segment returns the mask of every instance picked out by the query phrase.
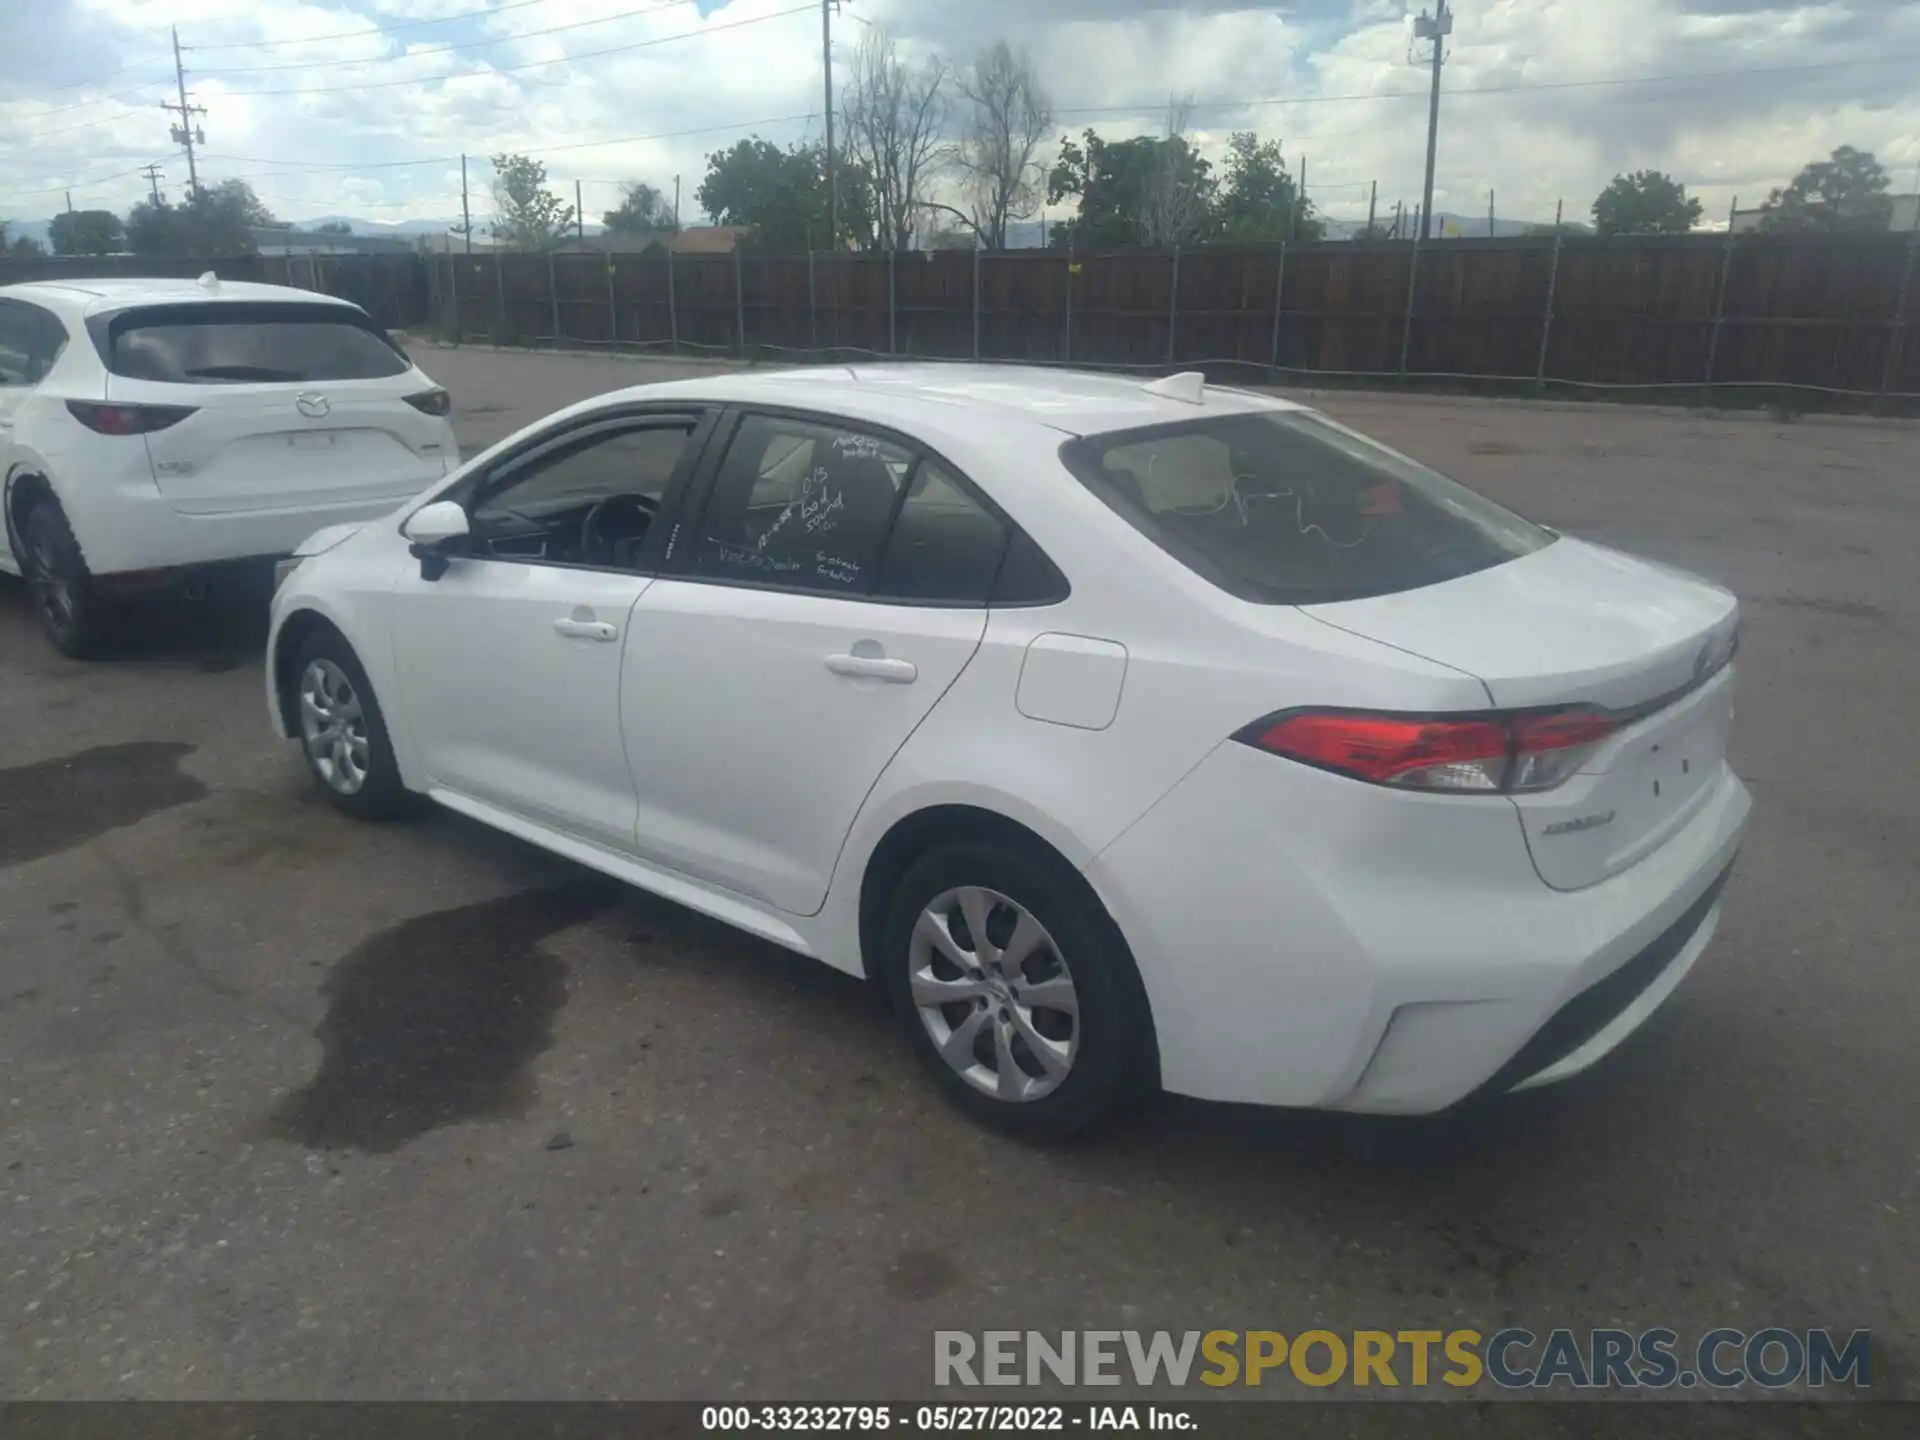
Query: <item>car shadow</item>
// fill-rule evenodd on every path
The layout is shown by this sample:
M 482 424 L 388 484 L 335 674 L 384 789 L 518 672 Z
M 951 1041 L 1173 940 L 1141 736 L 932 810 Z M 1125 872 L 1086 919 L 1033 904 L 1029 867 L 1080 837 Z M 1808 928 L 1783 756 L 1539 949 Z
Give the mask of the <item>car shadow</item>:
M 263 654 L 269 627 L 270 580 L 243 579 L 218 582 L 190 594 L 166 593 L 120 599 L 115 605 L 112 641 L 89 663 L 188 662 L 206 674 L 229 671 L 257 661 Z M 0 575 L 0 607 L 17 610 L 23 622 L 38 628 L 26 582 L 12 575 Z

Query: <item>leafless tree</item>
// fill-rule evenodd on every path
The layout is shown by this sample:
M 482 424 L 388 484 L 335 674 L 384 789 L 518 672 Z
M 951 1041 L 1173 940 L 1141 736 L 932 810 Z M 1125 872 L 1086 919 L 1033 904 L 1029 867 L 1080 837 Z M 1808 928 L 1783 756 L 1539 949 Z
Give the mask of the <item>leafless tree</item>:
M 1005 40 L 999 40 L 980 54 L 970 69 L 958 75 L 957 84 L 968 105 L 964 128 L 952 152 L 953 167 L 961 177 L 972 209 L 971 225 L 981 244 L 992 249 L 1005 249 L 1009 221 L 1034 215 L 1042 197 L 1045 171 L 1036 157 L 1041 144 L 1052 130 L 1053 118 L 1050 99 L 1027 52 L 1014 52 Z
M 1204 239 L 1212 217 L 1213 184 L 1209 166 L 1199 158 L 1186 136 L 1193 101 L 1191 95 L 1169 99 L 1164 136 L 1156 147 L 1145 186 L 1139 223 L 1141 243 L 1160 248 Z
M 949 66 L 936 56 L 914 66 L 901 56 L 894 38 L 883 28 L 867 28 L 855 53 L 851 78 L 841 102 L 851 155 L 871 176 L 882 245 L 900 251 L 911 247 L 917 225 L 927 207 L 927 191 L 936 166 L 946 114 Z

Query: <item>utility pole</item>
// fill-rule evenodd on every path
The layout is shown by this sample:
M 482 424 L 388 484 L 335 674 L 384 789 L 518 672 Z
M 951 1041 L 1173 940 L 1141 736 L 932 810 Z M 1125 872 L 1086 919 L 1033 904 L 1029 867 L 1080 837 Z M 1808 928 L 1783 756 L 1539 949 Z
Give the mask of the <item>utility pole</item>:
M 465 242 L 465 252 L 470 256 L 472 252 L 470 207 L 468 183 L 467 156 L 463 153 L 461 157 L 462 191 L 462 211 L 463 215 L 462 232 Z
M 184 147 L 189 170 L 189 199 L 197 198 L 199 191 L 194 147 L 196 143 L 204 143 L 204 131 L 193 124 L 192 116 L 206 114 L 205 107 L 190 105 L 184 82 L 184 71 L 177 29 L 173 26 L 172 39 L 179 102 L 161 102 L 161 108 L 179 115 L 179 124 L 171 128 L 171 139 Z
M 834 142 L 833 91 L 831 60 L 831 16 L 834 0 L 821 0 L 823 49 L 824 117 L 825 153 L 828 188 L 828 250 L 837 250 L 837 173 Z
M 677 173 L 674 178 L 674 186 L 673 221 L 675 232 L 680 229 L 681 181 L 681 176 Z
M 1488 234 L 1490 238 L 1495 237 L 1496 227 L 1495 190 L 1490 188 L 1489 195 L 1488 224 Z
M 1366 237 L 1370 240 L 1377 238 L 1374 233 L 1377 208 L 1377 179 L 1371 182 L 1369 206 L 1369 216 L 1366 231 Z
M 163 173 L 161 168 L 156 164 L 149 163 L 140 173 L 149 180 L 151 203 L 157 210 L 163 202 L 158 186 Z
M 581 181 L 577 178 L 575 186 L 576 192 L 576 240 L 584 244 L 584 218 Z
M 1423 202 L 1419 215 L 1419 238 L 1426 239 L 1431 229 L 1441 89 L 1441 73 L 1445 59 L 1446 37 L 1452 33 L 1454 16 L 1448 8 L 1447 0 L 1436 0 L 1436 10 L 1432 16 L 1423 13 L 1415 23 L 1415 38 L 1429 41 L 1432 45 L 1431 64 L 1431 91 Z
M 66 212 L 70 214 L 75 210 L 72 202 L 70 189 L 65 192 L 65 200 Z

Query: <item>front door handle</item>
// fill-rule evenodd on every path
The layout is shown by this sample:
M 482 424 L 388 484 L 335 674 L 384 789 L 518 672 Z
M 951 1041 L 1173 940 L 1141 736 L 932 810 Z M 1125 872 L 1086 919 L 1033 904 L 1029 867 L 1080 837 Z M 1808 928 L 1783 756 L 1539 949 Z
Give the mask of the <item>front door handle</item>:
M 909 661 L 881 656 L 842 653 L 827 656 L 825 663 L 829 671 L 840 676 L 875 679 L 898 684 L 911 684 L 917 679 L 917 667 Z
M 603 642 L 610 642 L 616 639 L 618 631 L 612 623 L 563 617 L 552 622 L 554 630 L 563 637 Z

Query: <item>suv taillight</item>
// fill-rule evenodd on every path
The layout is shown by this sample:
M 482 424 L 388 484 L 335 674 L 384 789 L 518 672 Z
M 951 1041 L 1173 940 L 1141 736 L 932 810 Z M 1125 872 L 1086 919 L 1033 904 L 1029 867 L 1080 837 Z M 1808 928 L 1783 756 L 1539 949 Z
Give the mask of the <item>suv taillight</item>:
M 451 405 L 449 393 L 443 389 L 437 388 L 405 397 L 407 402 L 421 412 L 434 417 L 445 417 L 450 413 Z
M 1336 710 L 1295 710 L 1266 718 L 1234 737 L 1268 752 L 1374 784 L 1441 793 L 1509 794 L 1550 789 L 1564 782 L 1620 723 L 1611 714 L 1589 706 L 1549 711 L 1529 711 L 1453 717 Z
M 197 407 L 95 402 L 69 399 L 66 404 L 70 413 L 90 430 L 103 435 L 126 436 L 155 432 L 170 427 L 194 413 Z

